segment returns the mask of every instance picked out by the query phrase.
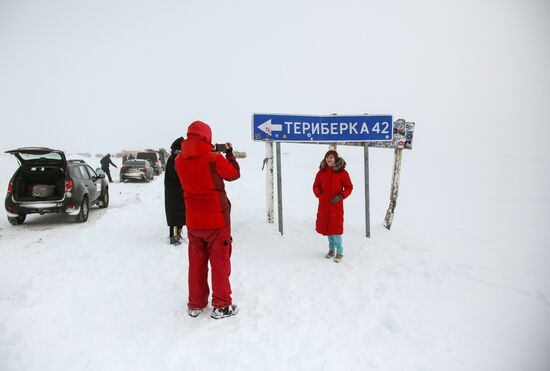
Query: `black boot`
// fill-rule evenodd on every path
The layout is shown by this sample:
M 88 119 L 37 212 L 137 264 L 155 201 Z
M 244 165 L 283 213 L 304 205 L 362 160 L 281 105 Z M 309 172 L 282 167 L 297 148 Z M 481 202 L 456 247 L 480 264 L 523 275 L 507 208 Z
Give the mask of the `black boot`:
M 170 243 L 171 245 L 175 245 L 176 246 L 181 244 L 181 243 L 180 239 L 176 236 L 170 236 Z
M 169 227 L 169 232 L 170 244 L 173 245 L 180 245 L 181 243 L 179 236 L 178 227 L 176 226 L 173 226 Z

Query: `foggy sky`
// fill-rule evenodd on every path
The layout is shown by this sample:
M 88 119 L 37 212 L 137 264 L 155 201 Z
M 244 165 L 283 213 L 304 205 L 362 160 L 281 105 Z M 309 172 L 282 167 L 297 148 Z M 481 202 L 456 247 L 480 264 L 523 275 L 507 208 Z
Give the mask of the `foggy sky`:
M 418 122 L 414 149 L 427 154 L 465 143 L 485 151 L 498 151 L 504 146 L 511 151 L 545 153 L 547 145 L 533 145 L 534 138 L 544 130 L 547 105 L 550 101 L 550 7 L 548 1 L 389 1 L 384 3 L 372 1 L 225 1 L 142 1 L 0 0 L 0 150 L 23 146 L 47 146 L 73 151 L 110 151 L 168 146 L 174 138 L 185 134 L 186 126 L 196 118 L 212 124 L 215 141 L 230 141 L 247 151 L 264 148 L 251 140 L 251 113 L 331 114 L 386 113 Z

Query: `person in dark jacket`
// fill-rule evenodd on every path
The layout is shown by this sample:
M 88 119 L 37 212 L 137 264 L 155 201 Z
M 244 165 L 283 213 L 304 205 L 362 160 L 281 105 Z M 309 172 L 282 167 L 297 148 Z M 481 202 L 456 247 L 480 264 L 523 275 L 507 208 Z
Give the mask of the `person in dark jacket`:
M 334 262 L 340 262 L 343 257 L 343 250 L 342 243 L 344 212 L 343 199 L 347 198 L 351 193 L 353 189 L 352 183 L 348 173 L 345 169 L 346 163 L 335 150 L 331 150 L 326 153 L 324 158 L 321 163 L 313 185 L 313 190 L 314 194 L 319 200 L 316 224 L 316 231 L 323 235 L 328 236 L 329 248 L 326 258 L 334 258 Z
M 109 182 L 112 183 L 113 181 L 111 176 L 110 171 L 109 165 L 113 165 L 115 168 L 119 168 L 111 161 L 111 155 L 108 153 L 107 155 L 103 157 L 100 161 L 101 165 L 101 169 L 105 172 L 108 177 Z
M 232 244 L 230 216 L 231 205 L 226 195 L 224 181 L 232 181 L 240 178 L 240 168 L 232 152 L 232 147 L 230 143 L 225 144 L 226 155 L 213 151 L 211 127 L 200 121 L 195 121 L 188 126 L 187 139 L 182 142 L 180 155 L 175 159 L 175 166 L 185 194 L 189 264 L 188 279 L 189 291 L 188 314 L 193 317 L 198 316 L 208 304 L 210 289 L 208 283 L 209 262 L 211 269 L 212 297 L 213 312 L 210 317 L 217 319 L 228 317 L 237 314 L 238 308 L 232 302 L 230 281 Z
M 186 223 L 186 211 L 184 195 L 180 180 L 174 166 L 176 157 L 180 154 L 181 142 L 183 141 L 183 137 L 176 139 L 171 146 L 171 154 L 166 163 L 166 168 L 164 181 L 165 209 L 167 223 L 170 229 L 169 236 L 171 245 L 180 245 L 182 241 L 182 237 L 181 232 L 183 227 Z

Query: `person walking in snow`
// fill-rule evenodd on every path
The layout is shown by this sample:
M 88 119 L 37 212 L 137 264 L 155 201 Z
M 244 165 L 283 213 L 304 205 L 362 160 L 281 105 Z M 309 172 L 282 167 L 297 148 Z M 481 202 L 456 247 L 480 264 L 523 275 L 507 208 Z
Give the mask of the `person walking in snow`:
M 109 165 L 113 165 L 116 169 L 117 167 L 111 160 L 111 155 L 108 153 L 107 155 L 102 158 L 101 157 L 100 163 L 101 165 L 101 169 L 105 172 L 108 177 L 109 182 L 112 183 L 113 181 L 111 176 L 110 171 Z
M 335 263 L 339 263 L 343 257 L 342 237 L 343 233 L 343 222 L 344 214 L 343 199 L 347 198 L 352 192 L 353 186 L 349 175 L 345 168 L 346 164 L 343 158 L 339 157 L 338 153 L 333 150 L 329 150 L 325 155 L 321 163 L 313 185 L 313 193 L 319 200 L 316 224 L 316 231 L 323 235 L 328 236 L 329 250 L 325 257 L 329 259 L 333 258 Z
M 169 235 L 171 245 L 180 245 L 182 241 L 182 237 L 181 233 L 183 227 L 186 223 L 186 210 L 183 191 L 180 180 L 175 168 L 175 161 L 176 157 L 180 152 L 183 137 L 176 139 L 171 146 L 171 154 L 166 163 L 166 168 L 164 182 L 165 206 L 165 212 L 168 226 L 170 230 Z
M 193 317 L 197 317 L 207 305 L 209 296 L 208 275 L 208 262 L 211 267 L 212 301 L 213 310 L 210 317 L 217 319 L 233 316 L 238 312 L 237 306 L 232 303 L 230 282 L 232 243 L 230 217 L 231 206 L 225 191 L 224 181 L 232 181 L 240 178 L 240 168 L 232 152 L 231 143 L 225 143 L 226 155 L 213 151 L 211 128 L 203 122 L 195 121 L 188 126 L 187 139 L 182 142 L 180 154 L 176 157 L 175 164 L 176 171 L 180 179 L 185 196 L 189 264 L 188 279 L 189 293 L 188 314 Z

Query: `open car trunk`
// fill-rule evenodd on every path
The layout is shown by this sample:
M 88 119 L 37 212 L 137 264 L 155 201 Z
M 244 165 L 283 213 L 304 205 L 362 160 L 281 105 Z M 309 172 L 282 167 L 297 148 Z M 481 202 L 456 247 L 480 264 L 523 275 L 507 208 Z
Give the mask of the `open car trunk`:
M 65 182 L 66 176 L 64 170 L 57 166 L 37 166 L 31 167 L 21 166 L 17 172 L 13 184 L 13 194 L 16 201 L 50 201 L 63 199 L 65 191 Z

